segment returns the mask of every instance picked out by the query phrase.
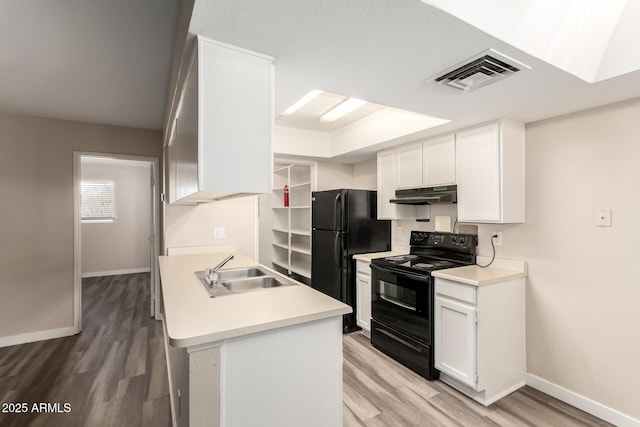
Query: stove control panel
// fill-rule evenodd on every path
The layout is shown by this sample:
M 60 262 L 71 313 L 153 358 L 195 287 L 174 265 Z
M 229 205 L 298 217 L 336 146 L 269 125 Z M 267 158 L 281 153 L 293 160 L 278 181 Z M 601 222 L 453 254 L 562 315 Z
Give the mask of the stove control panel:
M 477 244 L 477 235 L 467 234 L 441 233 L 420 231 L 411 231 L 410 246 L 428 247 L 457 248 L 474 248 Z

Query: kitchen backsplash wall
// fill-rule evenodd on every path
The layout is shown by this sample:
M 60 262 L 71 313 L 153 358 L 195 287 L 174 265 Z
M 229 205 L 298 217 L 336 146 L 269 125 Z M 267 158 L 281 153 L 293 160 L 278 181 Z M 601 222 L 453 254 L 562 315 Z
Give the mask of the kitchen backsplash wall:
M 164 238 L 165 248 L 196 246 L 231 246 L 235 251 L 253 259 L 256 255 L 257 196 L 247 196 L 209 203 L 194 205 L 175 205 L 165 204 L 164 229 Z M 214 228 L 224 228 L 224 237 L 214 239 Z

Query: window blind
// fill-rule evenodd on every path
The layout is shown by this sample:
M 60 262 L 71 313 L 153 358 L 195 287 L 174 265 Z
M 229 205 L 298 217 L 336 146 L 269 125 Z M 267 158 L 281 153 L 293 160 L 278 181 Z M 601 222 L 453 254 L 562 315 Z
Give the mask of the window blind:
M 82 220 L 114 220 L 114 187 L 112 182 L 101 183 L 87 182 L 81 182 L 81 216 Z

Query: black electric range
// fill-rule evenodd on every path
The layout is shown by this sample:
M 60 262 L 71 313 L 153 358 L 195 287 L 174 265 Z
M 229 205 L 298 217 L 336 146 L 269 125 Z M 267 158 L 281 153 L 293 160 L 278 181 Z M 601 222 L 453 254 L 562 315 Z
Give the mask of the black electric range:
M 434 366 L 433 353 L 434 291 L 432 271 L 443 269 L 476 264 L 477 235 L 434 232 L 412 231 L 410 241 L 410 253 L 403 255 L 375 259 L 371 261 L 372 277 L 372 308 L 371 341 L 374 346 L 431 381 L 439 377 L 439 373 Z

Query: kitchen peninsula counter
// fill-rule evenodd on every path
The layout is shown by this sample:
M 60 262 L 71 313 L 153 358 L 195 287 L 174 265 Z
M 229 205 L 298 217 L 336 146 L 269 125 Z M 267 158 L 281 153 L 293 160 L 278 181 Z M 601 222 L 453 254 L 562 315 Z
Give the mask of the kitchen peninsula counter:
M 175 347 L 185 347 L 222 340 L 244 335 L 350 313 L 352 308 L 303 284 L 263 289 L 211 298 L 194 273 L 215 266 L 231 253 L 210 253 L 189 255 L 161 256 L 159 262 L 161 275 L 164 306 L 164 314 L 170 344 Z M 246 267 L 261 266 L 257 262 L 241 255 L 236 255 L 221 270 Z M 284 277 L 274 271 L 274 275 Z
M 342 420 L 342 315 L 352 312 L 350 307 L 303 284 L 262 289 L 211 298 L 194 273 L 220 264 L 231 253 L 211 253 L 187 255 L 163 256 L 159 259 L 163 296 L 163 320 L 174 426 L 214 426 L 275 425 L 284 427 L 341 425 Z M 246 257 L 237 255 L 220 270 L 258 266 L 269 271 L 275 276 L 285 277 Z

